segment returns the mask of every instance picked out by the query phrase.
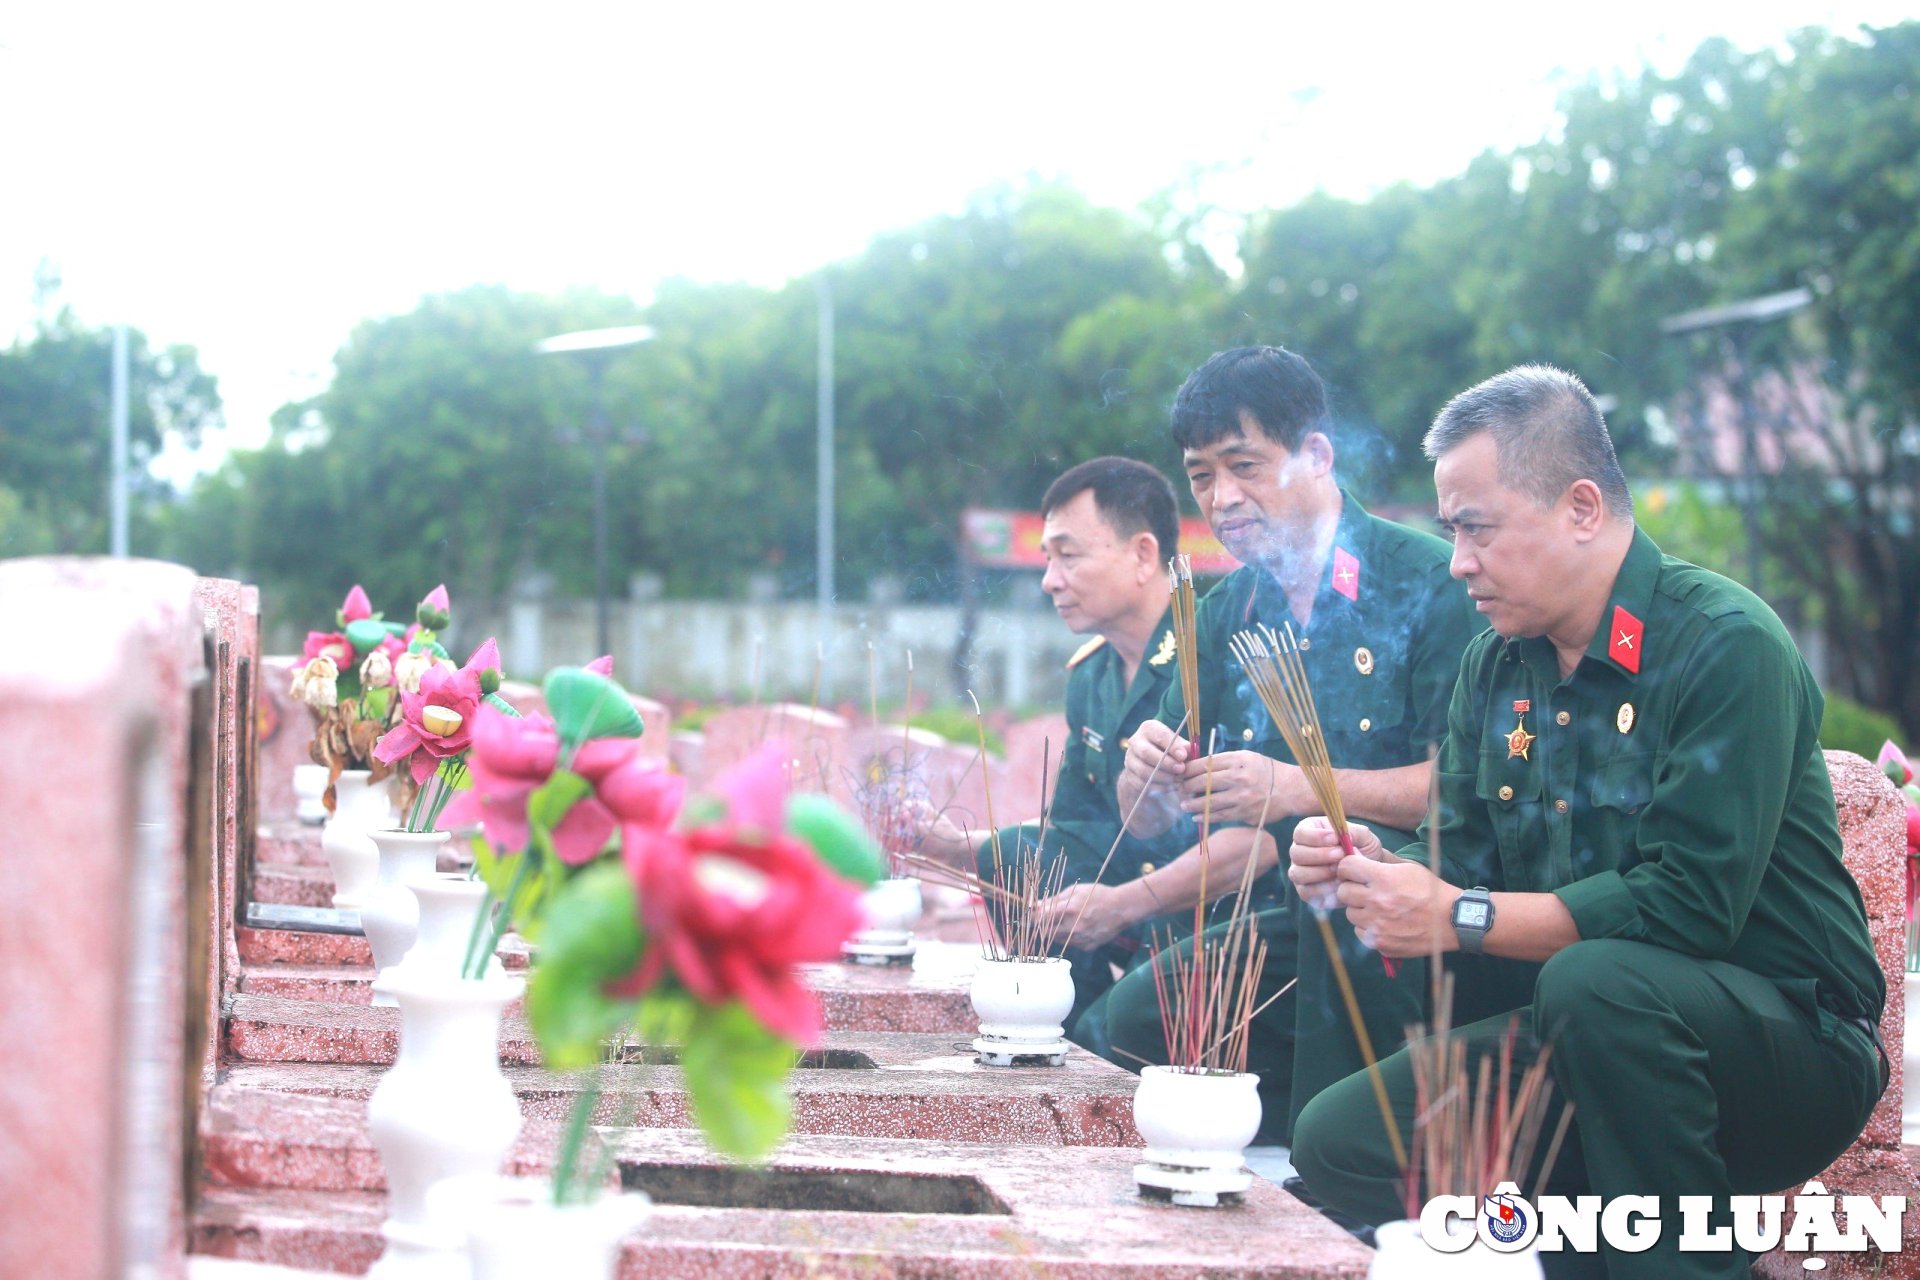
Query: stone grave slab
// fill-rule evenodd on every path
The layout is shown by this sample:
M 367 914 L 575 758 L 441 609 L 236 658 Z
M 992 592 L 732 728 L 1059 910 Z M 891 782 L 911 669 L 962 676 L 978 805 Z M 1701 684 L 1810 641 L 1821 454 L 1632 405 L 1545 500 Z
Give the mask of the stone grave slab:
M 215 749 L 208 637 L 191 570 L 141 559 L 20 558 L 0 562 L 0 595 L 10 616 L 42 623 L 0 628 L 0 814 L 5 814 L 5 878 L 14 911 L 0 937 L 0 966 L 18 977 L 0 1003 L 0 1195 L 0 1258 L 41 1275 L 180 1274 L 185 1240 L 183 1171 L 193 1160 L 209 991 L 217 989 L 213 940 L 204 933 L 214 907 Z
M 1130 1180 L 1138 1152 L 1120 1147 L 1043 1148 L 814 1135 L 793 1136 L 761 1169 L 736 1166 L 709 1152 L 696 1132 L 661 1129 L 612 1133 L 621 1181 L 654 1197 L 654 1214 L 624 1245 L 620 1277 L 740 1277 L 840 1275 L 983 1278 L 1044 1276 L 1152 1280 L 1230 1275 L 1258 1280 L 1360 1280 L 1371 1263 L 1371 1251 L 1270 1183 L 1258 1179 L 1242 1204 L 1221 1210 L 1190 1210 L 1141 1199 Z M 255 1132 L 244 1105 L 210 1112 L 209 1148 L 232 1155 L 236 1183 L 207 1188 L 194 1223 L 194 1247 L 207 1252 L 295 1266 L 366 1267 L 380 1251 L 378 1228 L 384 1208 L 376 1159 L 350 1104 L 343 1112 L 316 1105 L 304 1115 L 311 1135 L 296 1156 L 257 1166 L 246 1161 L 275 1142 L 273 1131 Z M 519 1171 L 536 1173 L 551 1154 L 555 1125 L 524 1136 L 511 1159 Z
M 800 790 L 829 793 L 843 800 L 848 799 L 848 722 L 837 714 L 799 704 L 779 703 L 734 707 L 717 713 L 705 722 L 697 772 L 689 775 L 696 791 L 730 765 L 748 756 L 769 740 L 784 740 L 793 754 L 793 785 Z
M 1041 1145 L 1139 1145 L 1131 1110 L 1136 1077 L 1075 1048 L 1062 1069 L 979 1067 L 958 1035 L 831 1032 L 793 1077 L 795 1128 L 800 1132 L 919 1137 Z M 366 1098 L 396 1053 L 399 1024 L 397 1009 L 241 994 L 228 1001 L 225 1086 Z M 632 1045 L 630 1062 L 601 1068 L 603 1122 L 672 1128 L 690 1123 L 684 1080 L 668 1051 Z M 499 1052 L 526 1115 L 551 1118 L 565 1116 L 582 1079 L 536 1067 L 537 1051 L 518 1012 L 510 1012 L 503 1023 Z

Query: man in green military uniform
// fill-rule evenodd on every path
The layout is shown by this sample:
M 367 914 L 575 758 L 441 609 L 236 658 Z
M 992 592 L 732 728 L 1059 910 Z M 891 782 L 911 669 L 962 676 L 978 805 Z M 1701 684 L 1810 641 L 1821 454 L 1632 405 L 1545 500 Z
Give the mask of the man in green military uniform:
M 1176 669 L 1164 565 L 1178 543 L 1178 514 L 1172 487 L 1164 476 L 1146 463 L 1106 456 L 1079 464 L 1058 477 L 1043 497 L 1043 546 L 1049 563 L 1041 584 L 1068 629 L 1093 636 L 1070 660 L 1065 706 L 1068 731 L 1049 802 L 1043 856 L 1065 858 L 1065 885 L 1122 885 L 1182 852 L 1177 833 L 1121 839 L 1122 814 L 1116 809 L 1115 784 L 1135 727 L 1156 712 Z M 1138 929 L 1102 927 L 1096 935 L 1078 930 L 1068 957 L 1074 961 L 1076 1001 L 1068 1032 L 1078 1043 L 1099 1050 L 1106 1044 L 1099 1019 L 1082 1016 L 1113 984 L 1113 968 L 1133 963 L 1141 945 Z M 964 829 L 942 816 L 929 824 L 922 845 L 932 855 L 992 875 L 992 831 Z M 1000 832 L 1000 856 L 1007 865 L 1042 836 L 1040 823 L 1025 823 Z M 1252 847 L 1251 832 L 1236 838 L 1238 847 Z M 1071 914 L 1062 923 L 1061 937 L 1075 920 Z
M 1391 957 L 1462 950 L 1460 1035 L 1476 1060 L 1514 1032 L 1516 1073 L 1550 1043 L 1552 1077 L 1575 1117 L 1547 1193 L 1660 1196 L 1661 1237 L 1645 1253 L 1545 1254 L 1549 1276 L 1745 1277 L 1749 1261 L 1741 1252 L 1679 1252 L 1679 1196 L 1712 1196 L 1722 1225 L 1730 1196 L 1799 1188 L 1859 1135 L 1886 1080 L 1875 1030 L 1886 992 L 1855 883 L 1842 864 L 1834 798 L 1817 736 L 1823 698 L 1783 626 L 1764 602 L 1728 579 L 1665 556 L 1633 522 L 1632 503 L 1603 420 L 1585 386 L 1561 370 L 1523 366 L 1460 394 L 1428 432 L 1442 524 L 1454 539 L 1452 567 L 1493 627 L 1468 649 L 1439 762 L 1439 867 L 1430 871 L 1424 843 L 1391 855 L 1373 834 L 1356 827 L 1355 855 L 1341 856 L 1324 822 L 1303 823 L 1294 834 L 1291 877 L 1307 897 L 1339 904 L 1360 935 Z M 1299 1121 L 1293 1160 L 1313 1192 L 1333 1207 L 1374 1223 L 1404 1215 L 1403 1191 L 1368 1080 L 1342 1080 L 1311 1103 Z M 1412 1074 L 1404 1052 L 1382 1065 L 1402 1132 L 1415 1125 Z
M 1177 395 L 1171 419 L 1195 499 L 1221 541 L 1245 565 L 1218 584 L 1196 607 L 1202 742 L 1196 748 L 1177 683 L 1170 685 L 1156 718 L 1134 734 L 1117 796 L 1136 833 L 1153 837 L 1206 813 L 1214 830 L 1205 872 L 1209 897 L 1237 888 L 1241 861 L 1225 854 L 1239 831 L 1261 822 L 1282 849 L 1299 817 L 1321 809 L 1227 643 L 1237 631 L 1291 627 L 1299 642 L 1347 812 L 1410 832 L 1419 823 L 1428 791 L 1430 747 L 1440 738 L 1461 652 L 1481 624 L 1446 570 L 1446 547 L 1435 536 L 1372 517 L 1337 482 L 1324 387 L 1305 360 L 1280 348 L 1258 347 L 1220 352 L 1194 373 Z M 1362 1065 L 1363 1058 L 1320 930 L 1275 876 L 1278 904 L 1260 912 L 1269 952 L 1257 1003 L 1264 1003 L 1297 975 L 1300 985 L 1254 1020 L 1249 1068 L 1261 1076 L 1265 1139 L 1285 1142 L 1293 1115 L 1313 1093 Z M 1395 1047 L 1424 1010 L 1422 965 L 1404 964 L 1393 974 L 1342 925 L 1335 932 L 1375 1049 Z M 1116 1062 L 1167 1061 L 1154 974 L 1144 968 L 1124 978 L 1107 1000 Z M 1192 906 L 1198 897 L 1202 863 L 1197 850 L 1120 891 L 1169 910 Z

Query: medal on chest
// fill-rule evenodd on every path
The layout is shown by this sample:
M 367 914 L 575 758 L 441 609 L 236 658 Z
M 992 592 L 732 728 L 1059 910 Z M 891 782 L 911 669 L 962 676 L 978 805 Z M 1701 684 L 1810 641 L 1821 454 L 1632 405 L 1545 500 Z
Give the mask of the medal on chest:
M 1530 709 L 1530 699 L 1518 699 L 1513 702 L 1513 709 L 1517 716 L 1516 726 L 1507 736 L 1508 758 L 1520 758 L 1530 762 L 1530 748 L 1536 736 L 1527 731 L 1524 721 L 1524 716 Z

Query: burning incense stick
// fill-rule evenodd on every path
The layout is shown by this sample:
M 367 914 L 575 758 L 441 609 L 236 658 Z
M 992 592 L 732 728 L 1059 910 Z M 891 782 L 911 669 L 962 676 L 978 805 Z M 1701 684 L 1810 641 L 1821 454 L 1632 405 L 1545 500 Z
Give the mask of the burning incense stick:
M 1232 636 L 1229 642 L 1271 718 L 1275 722 L 1334 831 L 1346 856 L 1354 853 L 1351 835 L 1310 687 L 1291 625 L 1280 634 L 1263 625 L 1260 632 L 1244 631 Z M 1407 1156 L 1358 1002 L 1327 911 L 1314 907 L 1313 911 L 1379 1104 L 1396 1160 L 1406 1168 Z

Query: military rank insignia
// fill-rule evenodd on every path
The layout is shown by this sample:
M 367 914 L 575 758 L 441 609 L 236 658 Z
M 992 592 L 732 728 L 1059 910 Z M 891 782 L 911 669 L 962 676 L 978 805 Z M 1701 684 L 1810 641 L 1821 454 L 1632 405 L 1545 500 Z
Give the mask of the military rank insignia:
M 1518 699 L 1513 702 L 1513 708 L 1518 718 L 1516 726 L 1507 736 L 1508 758 L 1520 758 L 1530 762 L 1530 747 L 1536 737 L 1525 729 L 1524 716 L 1530 709 L 1530 699 Z
M 1083 726 L 1082 731 L 1083 742 L 1090 750 L 1103 753 L 1105 736 L 1087 726 Z
M 1630 673 L 1638 674 L 1641 666 L 1641 642 L 1643 638 L 1643 623 L 1623 607 L 1615 606 L 1612 618 L 1608 651 L 1610 656 Z
M 1171 629 L 1163 634 L 1161 642 L 1154 654 L 1149 659 L 1149 664 L 1155 666 L 1161 666 L 1173 660 L 1176 654 L 1176 635 Z

